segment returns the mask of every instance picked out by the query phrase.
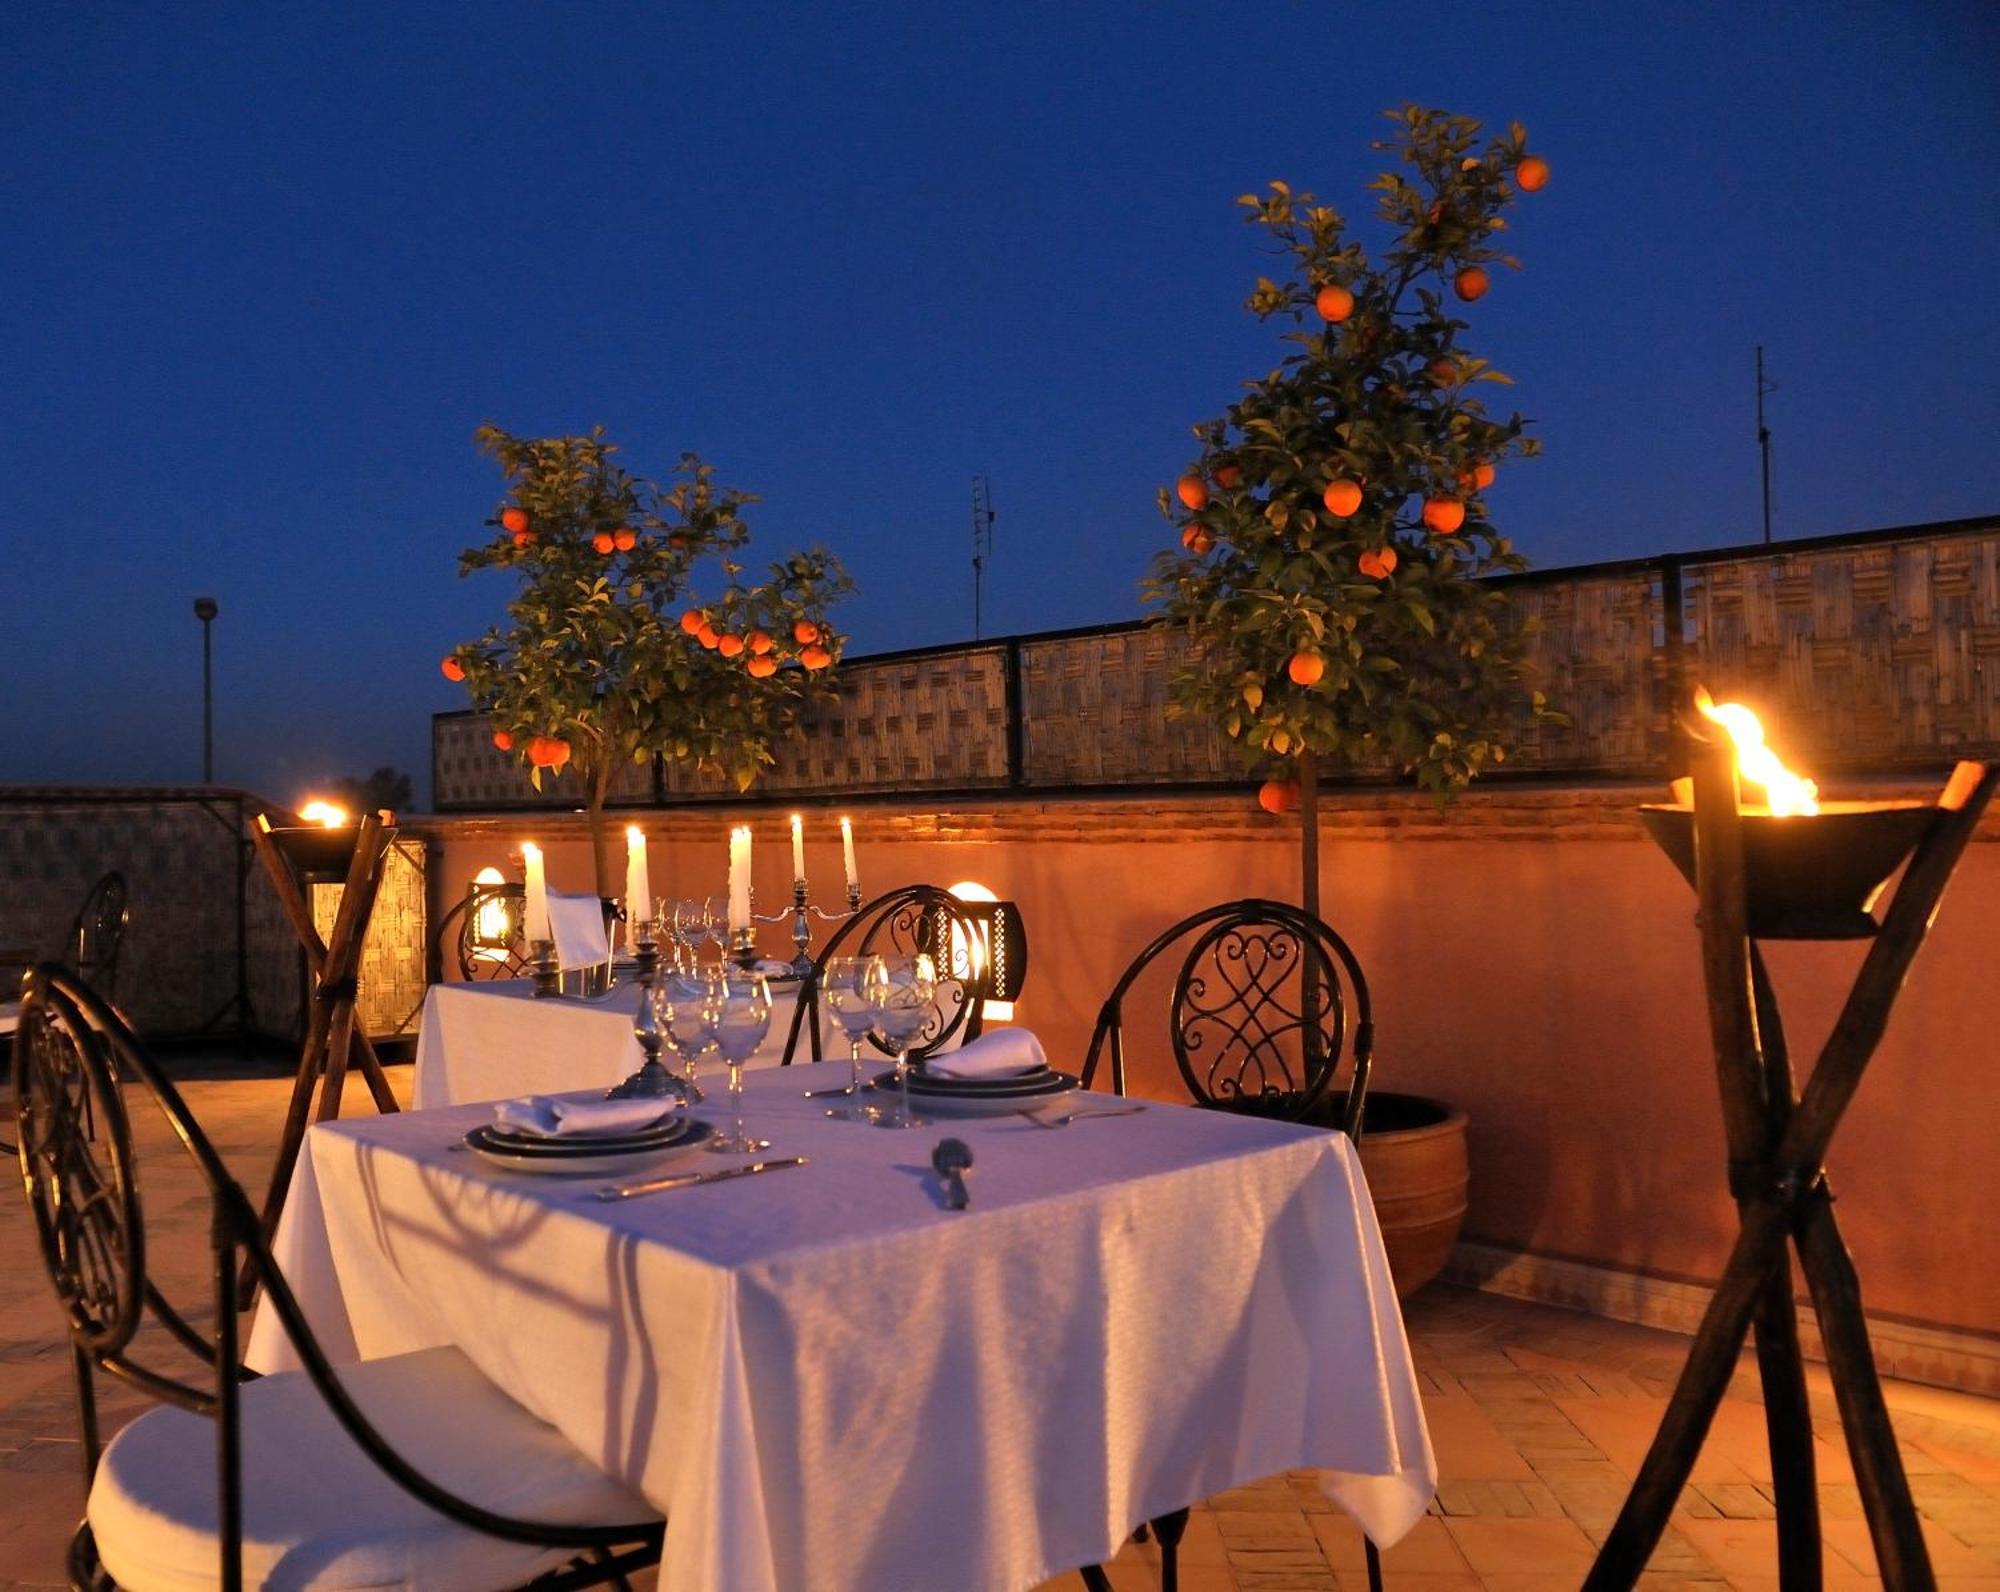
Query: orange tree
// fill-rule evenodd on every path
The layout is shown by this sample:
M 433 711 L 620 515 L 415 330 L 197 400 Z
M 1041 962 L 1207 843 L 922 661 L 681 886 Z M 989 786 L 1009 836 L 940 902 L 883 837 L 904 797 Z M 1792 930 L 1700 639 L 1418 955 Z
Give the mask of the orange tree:
M 837 559 L 818 547 L 771 564 L 763 580 L 750 580 L 737 556 L 749 537 L 742 512 L 755 498 L 715 483 L 711 466 L 687 453 L 665 487 L 626 472 L 599 428 L 586 436 L 522 439 L 488 424 L 476 437 L 509 479 L 508 499 L 492 518 L 493 537 L 461 554 L 460 573 L 498 567 L 520 577 L 504 624 L 452 650 L 441 666 L 492 719 L 494 744 L 520 761 L 536 790 L 550 777 L 577 778 L 589 820 L 599 893 L 610 896 L 622 889 L 622 859 L 603 822 L 605 805 L 617 770 L 661 754 L 750 787 L 809 699 L 822 690 L 844 643 L 826 611 L 853 587 Z M 720 575 L 711 599 L 694 598 L 696 572 L 706 561 Z
M 1288 354 L 1215 421 L 1196 426 L 1201 455 L 1159 503 L 1179 529 L 1180 549 L 1158 555 L 1146 593 L 1192 644 L 1174 679 L 1173 712 L 1214 721 L 1268 777 L 1259 799 L 1273 811 L 1303 802 L 1307 905 L 1317 909 L 1315 788 L 1321 772 L 1398 772 L 1444 799 L 1506 755 L 1509 725 L 1549 710 L 1528 679 L 1524 636 L 1501 595 L 1477 577 L 1526 565 L 1488 518 L 1486 493 L 1507 459 L 1539 451 L 1520 416 L 1493 417 L 1478 393 L 1509 379 L 1467 348 L 1461 308 L 1488 293 L 1494 265 L 1519 266 L 1496 242 L 1517 193 L 1546 183 L 1547 163 L 1527 153 L 1523 128 L 1482 141 L 1478 122 L 1412 106 L 1389 114 L 1397 131 L 1378 145 L 1400 161 L 1372 184 L 1389 240 L 1374 256 L 1353 237 L 1340 213 L 1281 183 L 1239 201 L 1285 262 L 1281 274 L 1260 279 L 1247 305 L 1260 319 L 1291 323 Z

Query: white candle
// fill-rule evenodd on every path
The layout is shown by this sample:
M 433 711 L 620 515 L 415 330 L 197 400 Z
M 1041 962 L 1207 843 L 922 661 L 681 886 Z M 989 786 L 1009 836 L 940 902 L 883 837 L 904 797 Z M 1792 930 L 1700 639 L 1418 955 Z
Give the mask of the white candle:
M 803 881 L 805 876 L 802 822 L 802 815 L 795 813 L 790 817 L 790 832 L 793 872 L 794 881 Z
M 652 910 L 646 841 L 642 830 L 636 825 L 629 825 L 626 832 L 628 850 L 626 890 L 627 925 L 626 934 L 628 949 L 637 945 L 639 925 L 652 917 Z
M 852 821 L 847 817 L 842 817 L 839 822 L 842 841 L 845 882 L 850 892 L 858 889 L 858 875 L 855 854 Z
M 729 927 L 732 932 L 751 927 L 751 830 L 746 826 L 736 826 L 730 830 L 729 861 Z
M 522 848 L 525 881 L 524 934 L 530 942 L 552 940 L 552 935 L 544 860 L 540 847 L 531 842 L 524 842 Z

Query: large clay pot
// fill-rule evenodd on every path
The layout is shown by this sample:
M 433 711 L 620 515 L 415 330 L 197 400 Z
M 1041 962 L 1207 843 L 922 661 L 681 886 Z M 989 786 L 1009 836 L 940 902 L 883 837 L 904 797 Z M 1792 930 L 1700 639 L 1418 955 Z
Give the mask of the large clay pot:
M 1421 1096 L 1371 1091 L 1367 1098 L 1360 1152 L 1399 1299 L 1406 1298 L 1441 1271 L 1459 1234 L 1468 1205 L 1467 1115 L 1443 1102 Z

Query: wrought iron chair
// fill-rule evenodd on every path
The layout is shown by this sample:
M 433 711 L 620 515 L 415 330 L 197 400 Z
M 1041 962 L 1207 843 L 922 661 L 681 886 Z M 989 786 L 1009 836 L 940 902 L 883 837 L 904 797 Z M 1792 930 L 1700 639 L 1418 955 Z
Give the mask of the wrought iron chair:
M 1326 923 L 1287 903 L 1250 897 L 1214 906 L 1187 917 L 1155 938 L 1127 967 L 1101 1008 L 1081 1072 L 1082 1087 L 1091 1088 L 1101 1062 L 1108 1064 L 1111 1091 L 1125 1094 L 1124 1002 L 1149 966 L 1185 945 L 1169 1002 L 1169 1039 L 1180 1077 L 1196 1105 L 1296 1120 L 1326 1112 L 1342 1132 L 1359 1142 L 1375 1039 L 1366 979 L 1351 949 Z M 1161 1548 L 1163 1589 L 1174 1592 L 1177 1583 L 1177 1547 L 1189 1513 L 1181 1509 L 1152 1523 Z M 1365 1537 L 1370 1592 L 1381 1592 L 1379 1554 Z M 1110 1584 L 1099 1567 L 1082 1572 L 1093 1592 L 1109 1592 Z M 1351 1025 L 1352 1063 L 1343 1088 L 1338 1077 Z
M 888 892 L 863 905 L 833 932 L 801 984 L 781 1064 L 792 1064 L 804 1034 L 813 1063 L 823 1059 L 819 991 L 828 962 L 839 956 L 929 954 L 940 973 L 932 1018 L 907 1054 L 915 1063 L 947 1047 L 956 1036 L 968 1043 L 980 1035 L 991 975 L 982 957 L 968 958 L 977 965 L 966 966 L 965 947 L 982 944 L 979 907 L 932 885 L 910 884 Z M 868 1042 L 885 1056 L 889 1054 L 871 1035 Z
M 266 1246 L 256 1214 L 173 1086 L 116 1012 L 66 969 L 46 963 L 29 974 L 15 1056 L 25 1193 L 45 1264 L 68 1319 L 90 1504 L 68 1554 L 72 1585 L 92 1591 L 212 1584 L 227 1591 L 273 1581 L 327 1588 L 403 1584 L 460 1588 L 528 1585 L 542 1592 L 609 1584 L 658 1559 L 665 1524 L 552 1430 L 511 1402 L 453 1348 L 422 1351 L 333 1370 Z M 120 1084 L 149 1090 L 209 1191 L 214 1331 L 206 1336 L 150 1280 L 133 1136 Z M 239 1255 L 255 1274 L 305 1369 L 261 1377 L 239 1365 L 236 1277 Z M 162 1401 L 101 1444 L 94 1392 L 100 1370 Z M 198 1363 L 184 1374 L 147 1363 L 176 1344 Z M 135 1357 L 134 1338 L 148 1319 L 169 1338 Z M 530 1499 L 539 1519 L 513 1512 Z
M 531 973 L 530 950 L 524 931 L 525 885 L 513 882 L 471 887 L 440 923 L 433 942 L 440 972 L 445 963 L 446 947 L 450 948 L 461 981 L 485 981 L 526 977 Z
M 124 931 L 129 923 L 126 882 L 121 872 L 112 871 L 99 878 L 92 886 L 72 923 L 66 957 L 77 975 L 109 1000 L 115 1000 L 118 965 Z

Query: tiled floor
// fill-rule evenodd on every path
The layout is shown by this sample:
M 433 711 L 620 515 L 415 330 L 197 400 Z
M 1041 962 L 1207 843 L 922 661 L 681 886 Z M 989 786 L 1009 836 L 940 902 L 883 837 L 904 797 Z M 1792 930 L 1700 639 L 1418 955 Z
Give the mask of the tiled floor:
M 1408 1312 L 1442 1479 L 1431 1515 L 1383 1558 L 1390 1592 L 1518 1592 L 1576 1587 L 1655 1427 L 1687 1341 L 1670 1335 L 1439 1287 L 1414 1300 Z M 0 1203 L 0 1587 L 60 1586 L 61 1553 L 83 1495 L 67 1362 L 56 1335 L 58 1317 L 17 1200 Z M 1363 1587 L 1361 1538 L 1320 1494 L 1311 1472 L 1275 1477 L 1210 1500 L 1194 1512 L 1182 1549 L 1184 1592 L 1283 1592 Z M 1890 1397 L 1942 1587 L 2000 1591 L 2000 1404 L 1911 1385 L 1890 1384 Z M 1645 1586 L 1776 1589 L 1773 1513 L 1754 1374 L 1745 1370 L 1722 1411 Z M 176 1298 L 200 1298 L 202 1204 L 193 1178 L 157 1123 L 138 1117 L 156 1275 Z M 232 1166 L 259 1189 L 284 1099 L 280 1080 L 213 1077 L 187 1085 L 187 1096 Z M 1825 1377 L 1813 1372 L 1813 1397 L 1822 1425 L 1819 1458 L 1829 1587 L 1879 1585 Z M 1119 1592 L 1159 1585 L 1151 1548 L 1133 1545 L 1110 1569 Z M 112 1425 L 137 1403 L 114 1389 L 107 1405 Z M 1081 1582 L 1067 1575 L 1044 1592 L 1078 1592 Z

